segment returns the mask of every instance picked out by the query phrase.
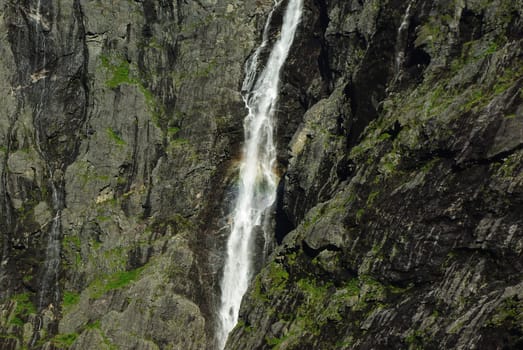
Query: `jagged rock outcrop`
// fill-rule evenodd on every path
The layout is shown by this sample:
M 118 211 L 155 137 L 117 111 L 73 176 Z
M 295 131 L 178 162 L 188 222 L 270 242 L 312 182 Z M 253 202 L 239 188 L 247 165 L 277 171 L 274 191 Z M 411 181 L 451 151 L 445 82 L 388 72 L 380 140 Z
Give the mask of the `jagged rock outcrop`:
M 523 139 L 522 2 L 436 1 L 319 1 L 315 2 L 326 14 L 322 46 L 326 48 L 330 77 L 316 76 L 331 88 L 329 94 L 308 109 L 290 144 L 282 210 L 297 228 L 286 236 L 256 280 L 244 300 L 239 323 L 229 338 L 227 349 L 474 349 L 515 349 L 523 346 L 523 280 L 522 267 L 523 231 Z
M 275 211 L 276 248 L 244 298 L 239 324 L 229 338 L 227 349 L 377 349 L 520 348 L 523 344 L 523 94 L 522 1 L 438 0 L 306 0 L 303 19 L 282 76 L 277 131 L 280 183 Z M 271 1 L 212 0 L 190 1 L 0 0 L 0 211 L 2 260 L 0 266 L 0 349 L 214 349 L 214 317 L 230 204 L 234 196 L 245 108 L 240 94 L 244 63 L 259 41 Z M 276 12 L 271 36 L 277 36 L 281 11 Z

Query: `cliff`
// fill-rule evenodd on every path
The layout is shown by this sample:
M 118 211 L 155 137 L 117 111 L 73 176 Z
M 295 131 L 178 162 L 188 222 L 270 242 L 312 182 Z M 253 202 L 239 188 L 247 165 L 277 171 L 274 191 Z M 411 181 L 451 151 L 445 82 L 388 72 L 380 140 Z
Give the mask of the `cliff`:
M 274 211 L 274 238 L 272 254 L 255 262 L 259 270 L 243 300 L 239 323 L 230 336 L 225 349 L 516 349 L 523 346 L 523 2 L 519 0 L 410 0 L 306 0 L 302 21 L 282 76 L 277 117 L 278 171 L 281 179 Z M 0 266 L 0 349 L 214 349 L 216 313 L 229 216 L 235 195 L 246 111 L 240 93 L 245 61 L 257 46 L 273 1 L 57 0 L 0 1 L 0 211 L 2 260 Z M 270 34 L 277 37 L 282 12 L 276 11 Z

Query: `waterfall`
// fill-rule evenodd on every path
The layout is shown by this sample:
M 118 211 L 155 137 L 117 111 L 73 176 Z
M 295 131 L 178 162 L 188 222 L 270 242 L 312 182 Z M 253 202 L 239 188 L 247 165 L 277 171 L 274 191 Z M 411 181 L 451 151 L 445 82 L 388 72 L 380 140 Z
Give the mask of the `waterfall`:
M 58 305 L 60 301 L 59 281 L 61 245 L 61 211 L 63 207 L 63 200 L 59 195 L 56 185 L 51 180 L 53 209 L 54 209 L 56 213 L 53 219 L 49 233 L 48 241 L 46 249 L 46 258 L 44 264 L 43 274 L 40 286 L 38 306 L 40 310 L 48 306 L 49 303 Z
M 284 16 L 281 30 L 262 72 L 258 74 L 259 55 L 268 44 L 269 29 L 272 16 L 276 8 L 282 4 L 283 0 L 276 2 L 269 16 L 264 30 L 262 43 L 247 62 L 245 69 L 245 78 L 242 88 L 243 96 L 248 113 L 244 122 L 245 142 L 243 152 L 243 158 L 240 168 L 239 191 L 234 210 L 231 231 L 228 241 L 223 275 L 221 283 L 221 302 L 219 312 L 219 328 L 217 334 L 219 349 L 223 349 L 229 333 L 237 323 L 241 300 L 247 289 L 253 273 L 252 268 L 254 255 L 253 246 L 255 228 L 262 226 L 263 215 L 275 200 L 278 179 L 274 171 L 276 160 L 276 150 L 273 138 L 273 116 L 277 105 L 280 72 L 285 62 L 292 44 L 301 16 L 303 0 L 289 0 Z
M 399 28 L 397 32 L 396 45 L 395 50 L 396 52 L 395 71 L 397 75 L 400 71 L 405 59 L 405 54 L 404 52 L 406 43 L 405 42 L 407 39 L 406 35 L 410 20 L 412 7 L 415 1 L 416 0 L 411 0 L 408 5 Z
M 64 204 L 63 191 L 61 180 L 62 179 L 55 175 L 62 172 L 56 170 L 56 164 L 52 164 L 41 147 L 40 133 L 35 125 L 37 129 L 35 145 L 41 158 L 45 160 L 51 188 L 52 200 L 52 206 L 55 213 L 48 232 L 47 244 L 45 252 L 45 260 L 41 269 L 41 277 L 38 294 L 38 307 L 39 311 L 51 305 L 57 307 L 60 302 L 59 277 L 61 258 L 61 240 L 62 228 L 61 215 Z M 33 69 L 35 76 L 40 72 L 45 72 L 47 63 L 46 54 L 46 38 L 44 31 L 49 29 L 45 22 L 42 12 L 42 5 L 41 0 L 38 0 L 34 12 L 30 17 L 34 20 L 35 26 L 36 49 L 41 52 L 41 61 L 37 60 Z M 43 116 L 43 109 L 47 101 L 46 91 L 48 90 L 48 85 L 45 73 L 44 76 L 34 79 L 35 88 L 40 90 L 39 100 L 35 107 L 34 116 L 35 122 Z M 37 340 L 36 333 L 33 338 L 33 342 Z

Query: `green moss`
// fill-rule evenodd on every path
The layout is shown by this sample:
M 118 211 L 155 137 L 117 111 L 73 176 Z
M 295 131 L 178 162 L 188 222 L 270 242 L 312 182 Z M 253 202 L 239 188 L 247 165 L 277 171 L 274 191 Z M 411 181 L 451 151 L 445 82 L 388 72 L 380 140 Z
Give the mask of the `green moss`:
M 111 219 L 111 217 L 110 216 L 99 215 L 95 217 L 98 222 L 105 222 Z
M 102 253 L 104 264 L 109 267 L 112 271 L 125 269 L 126 263 L 127 265 L 128 255 L 127 257 L 128 252 L 126 248 L 122 247 L 116 247 L 116 248 L 105 250 Z
M 306 278 L 304 279 L 300 279 L 297 283 L 297 285 L 301 291 L 303 291 L 306 297 L 306 300 L 313 304 L 318 301 L 324 296 L 326 291 L 331 285 L 330 283 L 324 284 L 320 284 L 312 279 Z
M 19 338 L 17 336 L 10 334 L 0 334 L 0 339 L 9 339 L 18 340 Z M 22 348 L 22 350 L 26 350 L 26 348 Z
M 125 60 L 120 58 L 114 57 L 109 57 L 102 54 L 101 59 L 103 67 L 111 74 L 111 78 L 106 81 L 106 85 L 110 88 L 115 88 L 122 84 L 128 84 L 132 85 L 137 83 L 136 79 L 133 79 L 130 75 L 130 64 Z
M 95 281 L 89 286 L 91 298 L 96 299 L 100 298 L 106 293 L 112 290 L 120 289 L 127 286 L 138 278 L 143 270 L 144 267 L 128 271 L 122 271 L 111 274 L 104 277 Z
M 111 140 L 115 142 L 117 145 L 122 146 L 126 145 L 126 142 L 122 139 L 120 135 L 111 128 L 107 128 L 106 130 L 107 134 Z
M 444 34 L 440 31 L 441 25 L 439 21 L 435 18 L 431 17 L 429 22 L 425 23 L 418 29 L 417 33 L 417 37 L 415 41 L 415 46 L 418 47 L 428 44 L 434 51 L 435 47 L 435 42 L 439 42 Z
M 391 135 L 390 134 L 385 132 L 386 133 L 381 134 L 378 138 L 378 141 L 383 141 L 391 138 Z
M 515 296 L 514 298 L 505 299 L 496 309 L 492 318 L 488 321 L 488 325 L 492 327 L 501 327 L 507 324 L 523 324 L 523 300 L 518 300 Z
M 284 342 L 287 337 L 278 338 L 274 337 L 265 337 L 266 344 L 273 347 L 271 348 L 274 350 L 279 349 L 281 344 Z
M 515 152 L 508 157 L 504 159 L 503 164 L 502 162 L 497 171 L 498 175 L 504 178 L 509 178 L 515 176 L 517 176 L 523 156 L 523 152 Z
M 182 146 L 187 145 L 189 144 L 189 140 L 184 138 L 177 138 L 170 141 L 170 145 L 174 147 L 178 147 Z
M 297 283 L 298 288 L 302 291 L 304 299 L 302 303 L 298 308 L 296 314 L 297 314 L 295 322 L 299 327 L 315 335 L 319 335 L 323 326 L 329 321 L 325 309 L 327 302 L 328 291 L 332 284 L 330 283 L 321 283 L 309 278 L 299 279 Z M 332 313 L 333 309 L 329 311 Z
M 297 261 L 298 254 L 297 252 L 293 252 L 293 253 L 288 254 L 284 257 L 286 257 L 286 260 L 289 266 L 293 266 L 295 265 Z
M 100 320 L 96 320 L 96 321 L 89 323 L 86 327 L 86 329 L 101 329 L 101 322 Z
M 35 314 L 37 311 L 35 306 L 30 299 L 32 294 L 28 293 L 21 293 L 23 294 L 18 294 L 11 297 L 11 300 L 16 302 L 16 304 L 15 315 L 19 316 L 26 317 L 30 314 Z
M 133 85 L 136 86 L 143 95 L 147 106 L 152 115 L 152 119 L 159 128 L 166 123 L 165 116 L 165 111 L 163 106 L 157 102 L 152 92 L 146 88 L 144 82 L 140 80 L 136 72 L 137 68 L 124 59 L 118 56 L 112 56 L 102 55 L 101 58 L 102 65 L 111 76 L 106 82 L 106 85 L 110 88 L 115 88 L 123 84 Z
M 472 108 L 476 106 L 480 106 L 484 103 L 485 97 L 485 96 L 481 88 L 478 89 L 471 92 L 468 102 L 464 105 L 464 110 L 467 111 L 471 110 Z
M 23 327 L 23 326 L 25 322 L 20 319 L 19 317 L 15 316 L 12 319 L 11 317 L 10 324 L 15 325 L 22 327 Z
M 81 241 L 79 237 L 75 235 L 65 235 L 62 241 L 62 246 L 67 249 L 71 251 L 74 250 L 79 250 L 81 247 Z
M 373 206 L 372 205 L 379 194 L 379 191 L 378 190 L 371 192 L 368 197 L 366 203 L 367 207 Z
M 406 287 L 405 288 L 392 285 L 388 285 L 387 288 L 388 291 L 393 294 L 402 294 L 408 291 L 412 286 Z
M 361 208 L 357 210 L 356 215 L 356 221 L 359 222 L 361 221 L 361 219 L 363 216 L 365 212 L 365 209 L 363 208 Z
M 492 42 L 489 46 L 480 56 L 481 57 L 485 57 L 493 54 L 499 50 L 498 45 L 496 42 Z
M 262 275 L 258 275 L 255 280 L 254 282 L 254 286 L 252 295 L 254 299 L 260 302 L 265 303 L 269 302 L 269 298 L 265 292 L 262 287 L 261 276 Z
M 349 339 L 341 340 L 336 342 L 335 345 L 336 349 L 346 348 L 351 346 L 355 343 L 354 342 L 352 339 L 352 337 L 349 337 Z
M 498 78 L 493 88 L 494 94 L 500 94 L 502 93 L 512 86 L 515 81 L 523 74 L 523 67 L 519 67 L 518 69 L 505 68 Z
M 78 303 L 80 299 L 80 295 L 78 293 L 69 291 L 65 291 L 63 297 L 62 302 L 62 306 L 65 311 Z
M 51 339 L 51 343 L 59 347 L 70 347 L 78 337 L 78 333 L 70 333 L 66 334 L 60 334 Z
M 345 286 L 345 290 L 347 291 L 349 296 L 355 296 L 359 295 L 360 291 L 359 280 L 358 278 L 351 278 Z
M 168 131 L 169 138 L 170 137 L 172 137 L 176 135 L 180 130 L 180 128 L 176 127 L 169 127 L 167 131 Z
M 271 281 L 271 292 L 279 292 L 285 290 L 289 276 L 289 273 L 284 269 L 282 265 L 272 262 L 269 267 L 269 277 Z

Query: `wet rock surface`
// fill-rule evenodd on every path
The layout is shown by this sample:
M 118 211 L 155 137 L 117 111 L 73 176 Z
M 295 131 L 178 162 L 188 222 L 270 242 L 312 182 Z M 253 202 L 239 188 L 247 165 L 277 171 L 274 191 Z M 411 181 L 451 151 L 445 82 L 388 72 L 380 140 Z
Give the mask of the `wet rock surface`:
M 239 323 L 230 336 L 226 349 L 517 349 L 523 346 L 523 140 L 522 1 L 486 1 L 305 0 L 304 17 L 283 73 L 277 117 L 278 168 L 281 178 L 275 221 L 277 245 L 252 284 L 243 302 Z M 257 45 L 272 1 L 101 1 L 79 0 L 0 1 L 0 213 L 2 258 L 0 268 L 0 349 L 214 349 L 215 312 L 229 214 L 234 196 L 243 132 L 244 104 L 240 95 L 244 63 Z M 58 226 L 59 274 L 42 291 L 42 281 L 48 274 L 49 236 Z M 278 11 L 271 36 L 277 34 Z

